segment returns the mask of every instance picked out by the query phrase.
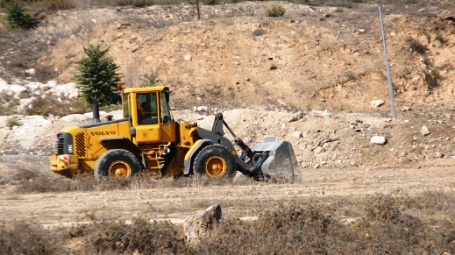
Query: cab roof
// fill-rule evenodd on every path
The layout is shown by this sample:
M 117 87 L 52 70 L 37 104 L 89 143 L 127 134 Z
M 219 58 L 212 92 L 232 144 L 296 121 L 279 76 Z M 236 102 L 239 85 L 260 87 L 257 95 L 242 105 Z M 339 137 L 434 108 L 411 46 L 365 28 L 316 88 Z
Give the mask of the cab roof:
M 152 87 L 145 87 L 127 88 L 123 89 L 123 92 L 126 93 L 137 93 L 152 92 L 165 91 L 167 90 L 168 92 L 169 88 L 168 87 L 160 86 L 156 86 Z

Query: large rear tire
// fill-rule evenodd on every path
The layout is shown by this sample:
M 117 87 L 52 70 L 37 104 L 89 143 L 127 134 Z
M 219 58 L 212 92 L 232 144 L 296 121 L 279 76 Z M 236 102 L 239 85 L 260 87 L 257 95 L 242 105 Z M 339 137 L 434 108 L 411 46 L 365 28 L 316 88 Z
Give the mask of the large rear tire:
M 205 147 L 198 153 L 194 161 L 194 173 L 207 176 L 211 178 L 219 178 L 227 176 L 234 176 L 236 169 L 235 159 L 227 148 L 219 144 L 213 144 Z
M 94 174 L 95 178 L 99 179 L 109 177 L 125 178 L 129 178 L 136 175 L 140 173 L 141 169 L 140 163 L 134 155 L 130 152 L 126 150 L 120 149 L 114 149 L 106 152 L 98 159 L 95 168 Z

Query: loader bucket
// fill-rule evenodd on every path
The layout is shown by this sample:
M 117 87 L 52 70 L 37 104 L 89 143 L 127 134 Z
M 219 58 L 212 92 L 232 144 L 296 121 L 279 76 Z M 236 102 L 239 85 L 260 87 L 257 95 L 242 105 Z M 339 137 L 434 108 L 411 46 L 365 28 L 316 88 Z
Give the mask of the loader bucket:
M 297 163 L 296 157 L 291 143 L 286 141 L 278 141 L 278 137 L 274 136 L 270 136 L 266 138 L 265 142 L 261 142 L 256 144 L 252 147 L 253 154 L 268 154 L 268 156 L 261 166 L 261 171 L 263 175 L 266 179 L 278 180 L 278 181 L 282 180 L 286 182 L 298 183 L 302 182 L 301 172 Z

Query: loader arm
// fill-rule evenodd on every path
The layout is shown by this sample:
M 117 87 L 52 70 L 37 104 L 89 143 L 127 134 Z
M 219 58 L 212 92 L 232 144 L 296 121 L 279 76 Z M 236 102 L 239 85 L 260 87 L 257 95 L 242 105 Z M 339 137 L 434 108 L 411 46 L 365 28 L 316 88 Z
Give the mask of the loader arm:
M 222 114 L 218 113 L 215 117 L 211 132 L 202 129 L 197 133 L 203 138 L 209 139 L 215 142 L 222 143 L 232 151 L 237 165 L 237 170 L 250 177 L 263 180 L 274 179 L 296 182 L 301 182 L 301 173 L 291 143 L 286 141 L 279 141 L 278 137 L 274 136 L 266 137 L 266 141 L 255 144 L 253 148 L 251 148 L 243 142 L 243 140 L 237 136 L 225 121 Z M 233 137 L 236 145 L 240 147 L 242 153 L 240 157 L 235 153 L 235 149 L 231 142 L 223 136 L 224 132 L 223 127 L 225 127 Z

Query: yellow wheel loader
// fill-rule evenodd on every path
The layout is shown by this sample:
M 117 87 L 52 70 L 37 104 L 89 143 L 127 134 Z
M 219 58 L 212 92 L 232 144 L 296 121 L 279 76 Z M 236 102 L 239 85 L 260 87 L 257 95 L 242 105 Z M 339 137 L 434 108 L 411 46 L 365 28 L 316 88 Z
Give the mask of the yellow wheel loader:
M 123 89 L 121 94 L 122 100 L 123 118 L 114 120 L 111 116 L 107 116 L 107 121 L 100 121 L 97 101 L 92 99 L 93 109 L 93 123 L 65 128 L 57 133 L 57 153 L 50 157 L 50 167 L 53 172 L 69 177 L 88 172 L 93 173 L 96 178 L 115 177 L 128 178 L 144 171 L 150 172 L 151 177 L 167 177 L 197 174 L 215 178 L 234 175 L 237 170 L 250 177 L 260 180 L 266 180 L 274 178 L 292 182 L 301 182 L 301 175 L 292 146 L 288 141 L 278 141 L 277 137 L 270 136 L 263 142 L 258 143 L 250 148 L 238 137 L 234 133 L 224 120 L 222 113 L 216 114 L 212 130 L 208 130 L 198 127 L 196 123 L 190 123 L 174 120 L 169 107 L 169 89 L 165 87 L 149 87 L 145 88 L 129 88 Z M 233 143 L 228 139 L 224 137 L 224 126 L 233 137 L 235 144 L 241 149 L 242 153 L 238 155 Z

